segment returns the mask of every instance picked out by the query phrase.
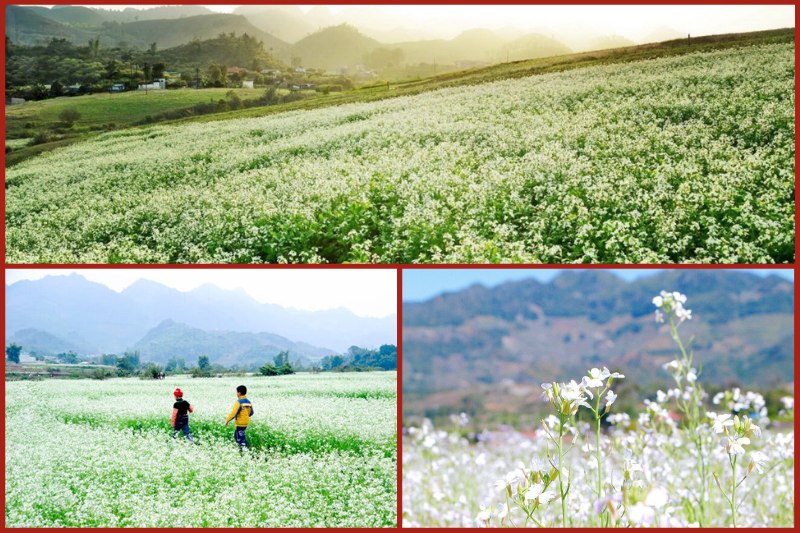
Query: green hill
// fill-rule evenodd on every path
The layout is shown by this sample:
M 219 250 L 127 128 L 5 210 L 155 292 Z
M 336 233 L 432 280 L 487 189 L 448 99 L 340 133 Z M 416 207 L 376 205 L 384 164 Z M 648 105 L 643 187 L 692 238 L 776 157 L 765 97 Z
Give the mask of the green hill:
M 267 48 L 277 53 L 287 48 L 288 44 L 253 26 L 244 16 L 212 13 L 190 16 L 121 22 L 96 10 L 81 8 L 64 12 L 70 16 L 59 17 L 60 9 L 52 10 L 34 9 L 22 6 L 6 6 L 6 35 L 16 44 L 29 45 L 46 44 L 53 38 L 64 38 L 73 43 L 84 44 L 90 39 L 99 38 L 102 47 L 118 46 L 145 49 L 155 42 L 160 49 L 182 45 L 196 39 L 202 40 L 216 37 L 222 33 L 247 34 L 264 42 Z M 82 22 L 68 22 L 64 19 Z
M 157 57 L 168 65 L 180 65 L 184 70 L 188 67 L 197 67 L 204 69 L 210 64 L 215 63 L 232 67 L 236 66 L 257 71 L 264 68 L 286 68 L 269 50 L 271 45 L 275 46 L 275 40 L 271 39 L 262 46 L 258 38 L 246 34 L 234 37 L 229 34 L 222 34 L 214 38 L 203 40 L 198 39 L 187 43 L 162 50 Z M 252 69 L 254 62 L 258 68 Z
M 337 70 L 342 67 L 353 67 L 358 64 L 363 64 L 365 55 L 382 45 L 377 41 L 361 34 L 354 26 L 344 24 L 337 26 L 323 29 L 304 38 L 293 45 L 288 53 L 293 57 L 299 57 L 304 66 L 329 70 Z
M 256 27 L 286 42 L 294 43 L 313 33 L 318 28 L 303 18 L 302 12 L 290 12 L 285 9 L 271 8 L 264 6 L 241 6 L 233 12 L 244 16 Z M 284 8 L 289 6 L 280 6 Z
M 144 359 L 162 363 L 175 356 L 184 357 L 190 363 L 201 355 L 208 355 L 212 363 L 218 363 L 226 366 L 237 365 L 247 367 L 257 367 L 269 361 L 281 351 L 289 351 L 291 361 L 316 361 L 335 352 L 328 349 L 315 347 L 305 343 L 297 343 L 283 337 L 267 333 L 248 333 L 224 331 L 206 331 L 168 320 L 152 329 L 138 342 L 134 345 L 133 349 L 140 352 Z
M 263 42 L 267 50 L 271 48 L 277 52 L 286 48 L 288 44 L 260 30 L 249 23 L 245 17 L 237 15 L 223 14 L 207 14 L 176 19 L 139 21 L 119 25 L 119 30 L 123 35 L 128 36 L 138 44 L 147 46 L 152 42 L 156 42 L 159 48 L 168 48 L 184 44 L 196 39 L 202 40 L 216 37 L 222 33 L 234 33 L 238 35 L 245 33 Z
M 40 14 L 42 8 L 38 10 L 20 6 L 8 5 L 6 9 L 6 17 L 5 22 L 6 36 L 16 43 L 33 44 L 48 42 L 53 38 L 63 38 L 80 42 L 88 39 L 90 34 L 82 30 L 71 28 Z
M 97 26 L 113 19 L 107 13 L 101 10 L 80 6 L 62 6 L 56 5 L 49 9 L 41 7 L 31 6 L 31 8 L 35 8 L 36 13 L 60 23 L 81 26 Z
M 84 343 L 62 338 L 45 331 L 32 328 L 26 328 L 13 333 L 7 341 L 9 343 L 17 343 L 25 348 L 25 352 L 33 355 L 50 356 L 71 351 L 77 353 L 91 353 L 91 348 Z

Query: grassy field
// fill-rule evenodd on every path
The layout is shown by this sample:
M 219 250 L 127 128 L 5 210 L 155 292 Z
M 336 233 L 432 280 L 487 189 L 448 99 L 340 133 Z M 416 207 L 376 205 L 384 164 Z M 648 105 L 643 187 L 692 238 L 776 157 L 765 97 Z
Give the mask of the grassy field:
M 108 373 L 115 373 L 116 368 L 111 366 L 99 365 L 66 364 L 34 363 L 13 364 L 7 362 L 5 370 L 5 378 L 7 381 L 22 380 L 32 380 L 46 378 L 58 378 L 75 379 L 99 376 Z
M 81 117 L 73 127 L 77 131 L 106 128 L 111 122 L 117 126 L 130 125 L 143 119 L 148 115 L 155 115 L 162 112 L 189 107 L 199 103 L 215 102 L 225 98 L 225 94 L 232 89 L 222 88 L 213 88 L 200 90 L 187 89 L 152 91 L 132 91 L 115 94 L 97 94 L 72 97 L 63 97 L 31 102 L 6 108 L 6 128 L 7 138 L 12 139 L 28 136 L 26 131 L 47 127 L 60 122 L 59 115 L 64 109 L 74 109 L 80 113 Z M 233 89 L 242 99 L 254 98 L 263 93 L 262 89 Z
M 189 108 L 197 104 L 215 102 L 224 98 L 231 89 L 223 88 L 202 89 L 204 90 L 184 89 L 161 91 L 132 91 L 115 94 L 97 94 L 72 97 L 64 97 L 28 102 L 24 104 L 6 107 L 6 147 L 13 149 L 7 156 L 7 164 L 13 164 L 48 150 L 69 144 L 96 133 L 131 126 L 144 120 L 148 116 L 156 116 L 160 113 Z M 33 146 L 26 146 L 27 142 L 40 131 L 53 131 L 55 128 L 63 138 Z M 66 108 L 80 112 L 80 117 L 70 129 L 64 127 L 59 116 Z M 263 94 L 263 89 L 232 89 L 242 100 L 253 99 Z
M 742 34 L 730 34 L 664 42 L 652 44 L 513 62 L 447 73 L 432 77 L 372 85 L 338 93 L 320 94 L 294 102 L 180 119 L 172 122 L 210 121 L 262 116 L 291 110 L 312 109 L 350 103 L 368 102 L 403 96 L 408 96 L 443 88 L 477 84 L 600 65 L 628 62 L 747 45 L 794 42 L 794 29 L 784 29 Z M 83 115 L 72 130 L 81 134 L 34 146 L 22 146 L 6 143 L 13 151 L 7 154 L 6 166 L 12 165 L 41 153 L 73 143 L 99 132 L 132 125 L 151 115 L 187 108 L 195 104 L 223 98 L 229 89 L 205 89 L 201 91 L 186 89 L 182 90 L 144 93 L 134 92 L 114 95 L 102 94 L 71 98 L 59 98 L 10 107 L 6 111 L 6 138 L 11 139 L 26 139 L 33 136 L 37 130 L 57 125 L 59 113 L 66 108 L 74 108 Z M 263 93 L 261 89 L 236 89 L 242 99 L 254 98 Z

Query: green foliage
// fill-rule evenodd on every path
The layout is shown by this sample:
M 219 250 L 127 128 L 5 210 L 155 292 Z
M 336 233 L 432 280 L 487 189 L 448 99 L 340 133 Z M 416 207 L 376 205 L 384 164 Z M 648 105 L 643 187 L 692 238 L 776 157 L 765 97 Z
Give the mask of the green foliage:
M 186 360 L 182 357 L 171 357 L 167 362 L 165 366 L 165 372 L 172 373 L 180 373 L 186 370 Z
M 274 376 L 279 375 L 279 371 L 273 363 L 268 362 L 258 370 L 263 376 Z
M 289 351 L 280 351 L 274 358 L 274 363 L 267 363 L 260 368 L 259 371 L 264 376 L 289 375 L 295 373 L 294 367 L 289 360 Z
M 349 347 L 347 354 L 328 356 L 321 361 L 321 369 L 328 371 L 354 371 L 378 369 L 383 370 L 395 370 L 397 367 L 397 349 L 395 345 L 383 345 L 375 350 L 366 349 L 355 346 Z
M 209 357 L 206 355 L 200 355 L 198 359 L 198 368 L 202 370 L 205 370 L 209 368 Z
M 82 114 L 73 108 L 64 108 L 59 114 L 59 119 L 68 127 L 72 127 L 74 123 L 80 119 Z
M 227 108 L 231 110 L 235 110 L 242 109 L 243 107 L 242 99 L 235 91 L 231 90 L 226 93 Z
M 120 357 L 116 358 L 117 374 L 120 376 L 129 376 L 137 373 L 139 369 L 141 361 L 139 352 L 133 351 L 135 352 L 126 352 Z
M 9 362 L 18 364 L 20 361 L 20 356 L 22 347 L 14 343 L 12 343 L 6 347 L 5 352 Z
M 221 66 L 215 63 L 208 66 L 206 70 L 206 75 L 209 80 L 210 86 L 215 87 L 224 87 L 227 81 L 227 70 L 225 66 Z
M 149 363 L 143 372 L 142 377 L 150 378 L 153 379 L 157 379 L 164 373 L 164 369 L 159 365 L 155 363 Z
M 63 353 L 57 354 L 56 357 L 60 362 L 67 364 L 78 364 L 81 360 L 75 352 L 70 351 Z
M 91 379 L 99 380 L 103 380 L 114 376 L 114 373 L 107 369 L 101 368 L 93 369 L 90 375 Z
M 282 63 L 265 50 L 264 43 L 248 35 L 221 34 L 214 38 L 201 41 L 196 39 L 186 44 L 163 50 L 137 50 L 124 47 L 108 47 L 100 49 L 97 40 L 90 41 L 89 46 L 80 46 L 65 39 L 54 38 L 46 45 L 25 46 L 11 43 L 8 51 L 6 70 L 8 92 L 13 95 L 36 100 L 65 94 L 63 82 L 69 84 L 78 83 L 89 92 L 105 92 L 113 83 L 124 83 L 131 87 L 137 82 L 164 77 L 167 70 L 181 72 L 187 83 L 193 81 L 195 68 L 205 70 L 209 86 L 224 87 L 227 80 L 224 65 L 283 67 Z M 51 84 L 51 90 L 47 90 L 43 84 Z

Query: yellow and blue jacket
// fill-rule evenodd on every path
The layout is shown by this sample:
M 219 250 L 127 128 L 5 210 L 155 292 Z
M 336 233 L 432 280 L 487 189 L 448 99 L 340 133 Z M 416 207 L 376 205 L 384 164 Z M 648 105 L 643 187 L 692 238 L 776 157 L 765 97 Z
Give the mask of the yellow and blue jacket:
M 250 418 L 254 412 L 250 400 L 243 396 L 237 400 L 227 418 L 225 422 L 229 422 L 235 418 L 235 423 L 237 427 L 247 427 Z

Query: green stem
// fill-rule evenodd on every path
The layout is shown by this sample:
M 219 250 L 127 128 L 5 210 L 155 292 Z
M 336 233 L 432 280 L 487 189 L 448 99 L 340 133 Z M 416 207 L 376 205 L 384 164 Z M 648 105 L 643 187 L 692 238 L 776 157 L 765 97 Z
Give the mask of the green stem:
M 700 478 L 700 493 L 698 499 L 698 524 L 700 528 L 704 527 L 705 517 L 705 507 L 707 475 L 702 439 L 697 430 L 699 426 L 699 413 L 697 405 L 700 396 L 700 385 L 695 382 L 692 386 L 692 393 L 691 404 L 684 402 L 680 396 L 678 402 L 686 417 L 687 429 L 696 447 L 699 461 L 695 464 Z M 691 367 L 693 356 L 687 352 L 679 333 L 673 317 L 670 313 L 669 320 L 670 334 L 680 351 L 682 358 L 682 380 L 688 384 L 688 373 Z
M 563 484 L 563 478 L 562 474 L 563 468 L 563 441 L 564 419 L 564 415 L 559 412 L 559 417 L 560 421 L 559 428 L 558 451 L 559 457 L 558 472 L 559 486 L 559 490 L 561 498 L 562 516 L 562 521 L 563 527 L 567 527 L 566 522 L 566 502 Z
M 600 402 L 600 395 L 598 393 L 595 413 L 596 421 L 596 456 L 598 473 L 597 471 L 597 497 L 602 499 L 602 467 L 600 453 Z M 602 518 L 599 519 L 602 523 Z
M 731 463 L 732 470 L 731 493 L 730 503 L 732 515 L 733 527 L 735 528 L 737 527 L 736 522 L 736 489 L 737 485 L 736 480 L 736 469 L 737 455 L 732 455 L 734 456 L 729 456 Z

